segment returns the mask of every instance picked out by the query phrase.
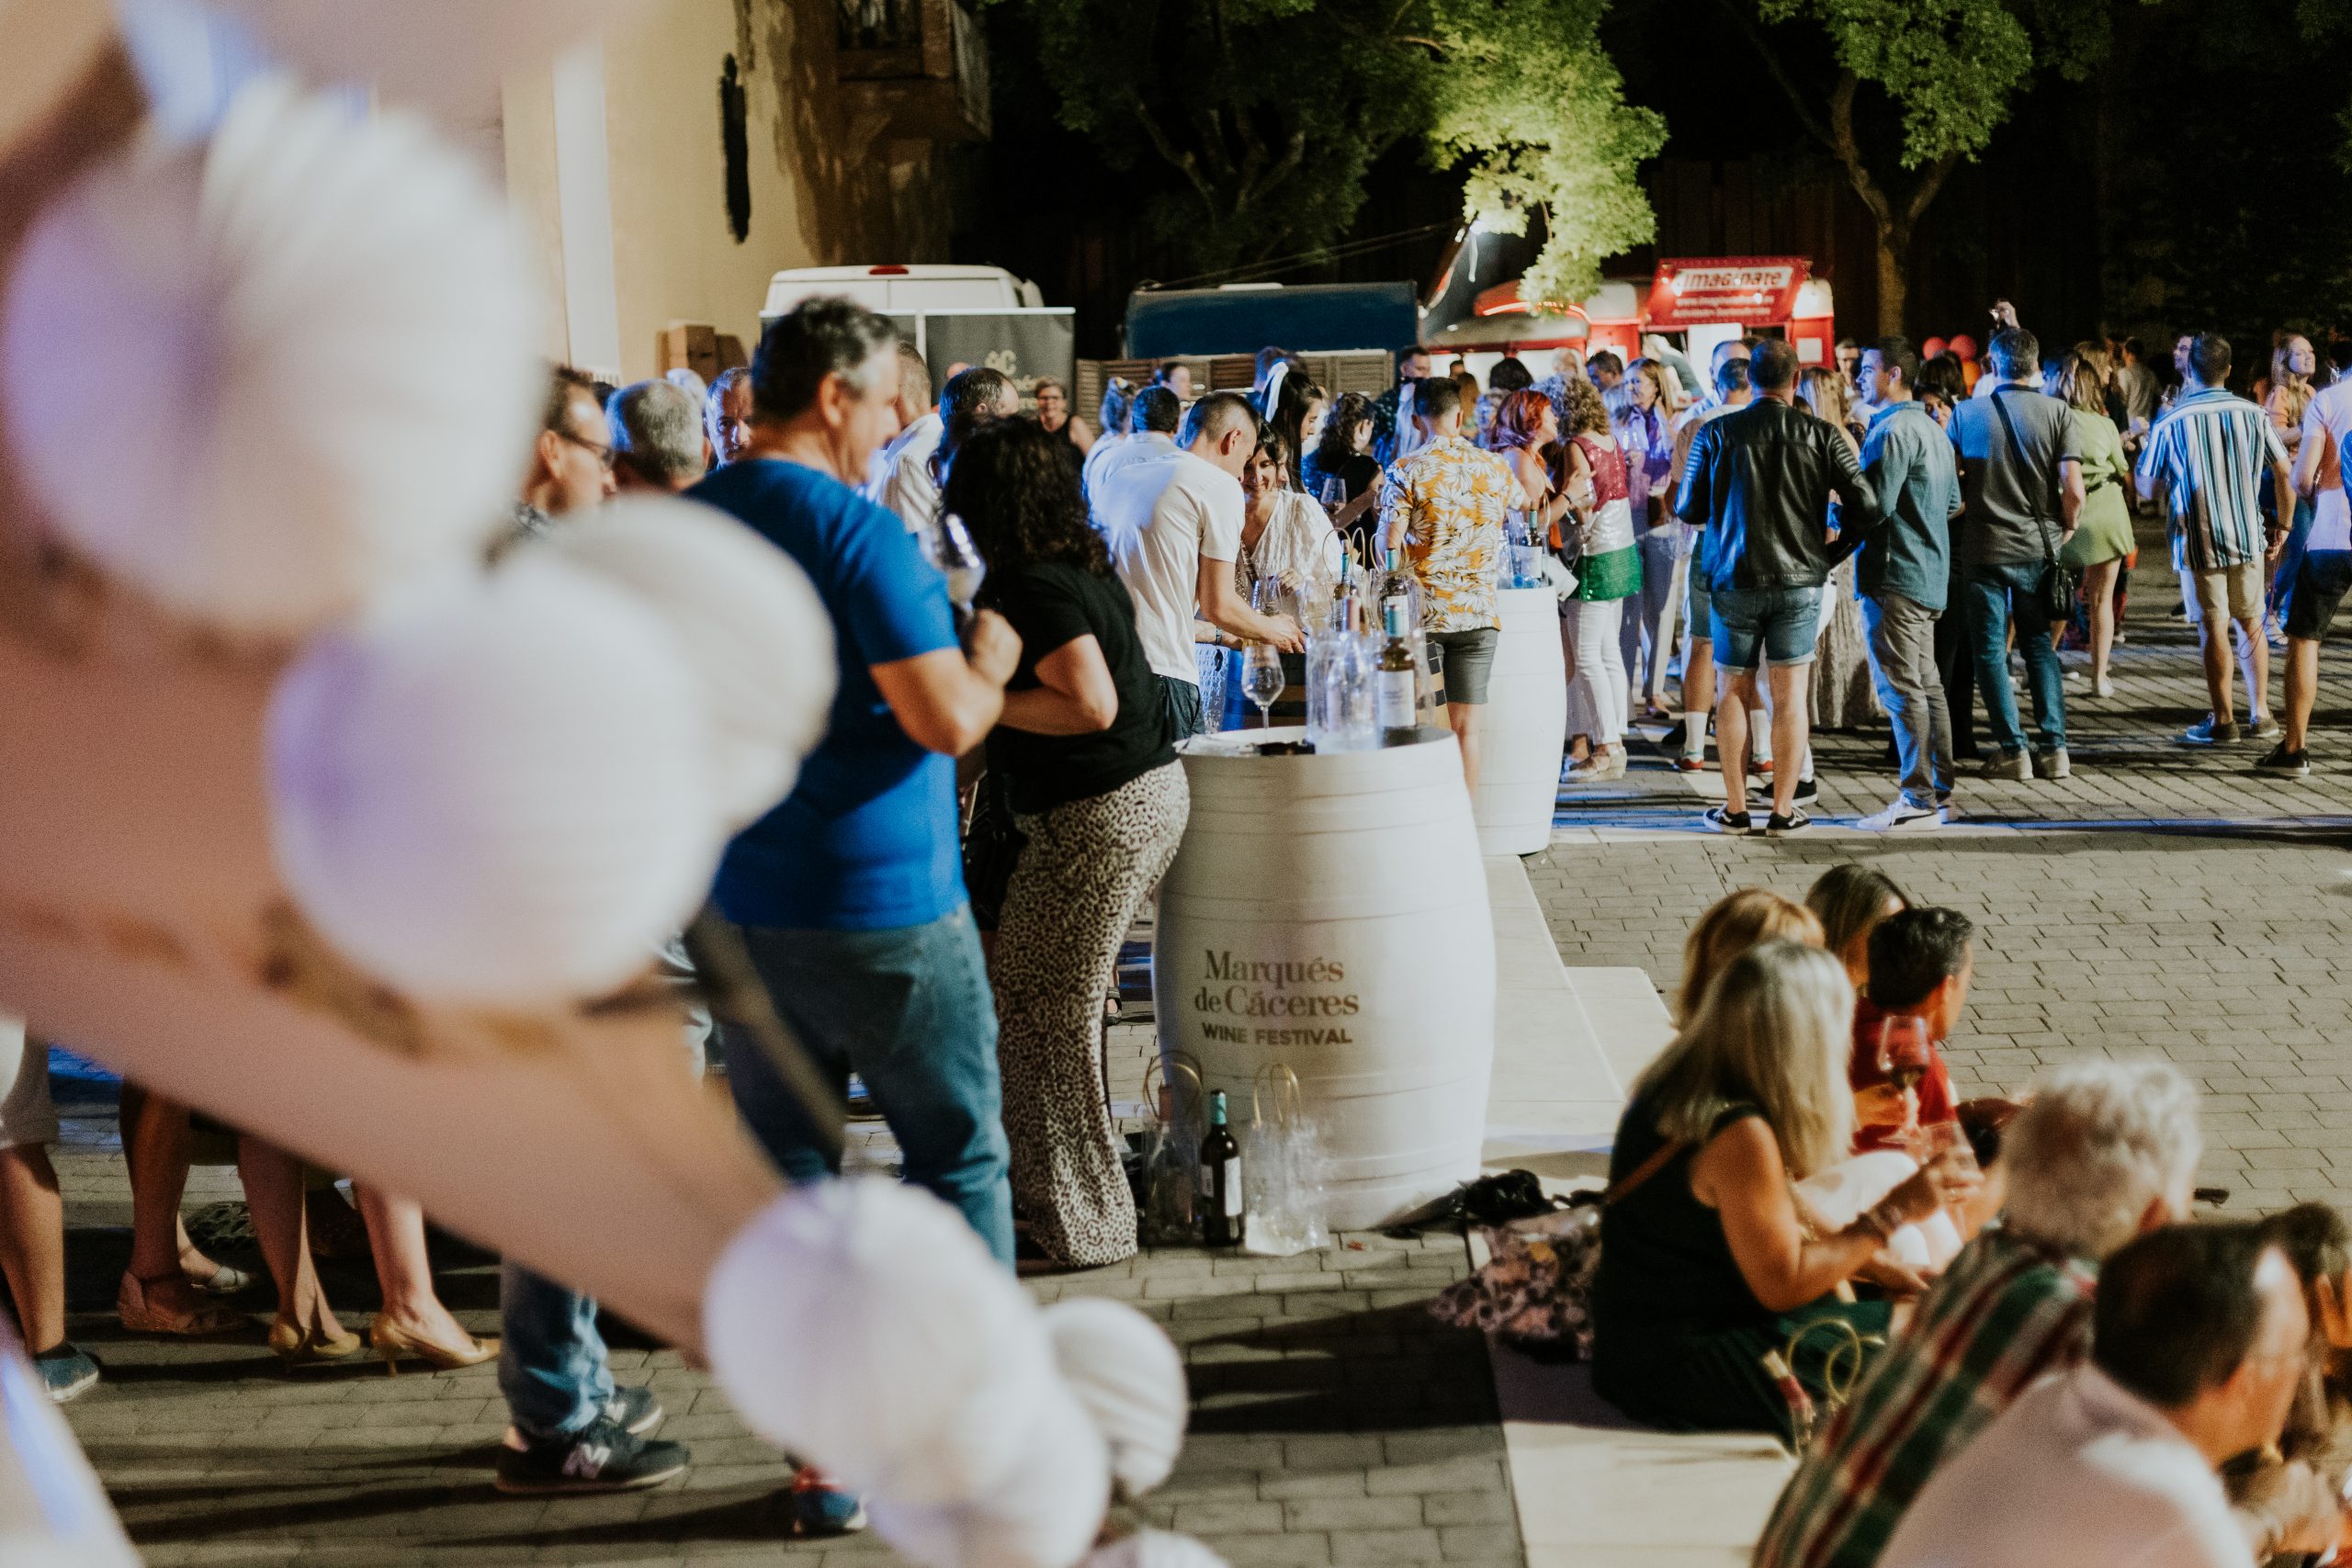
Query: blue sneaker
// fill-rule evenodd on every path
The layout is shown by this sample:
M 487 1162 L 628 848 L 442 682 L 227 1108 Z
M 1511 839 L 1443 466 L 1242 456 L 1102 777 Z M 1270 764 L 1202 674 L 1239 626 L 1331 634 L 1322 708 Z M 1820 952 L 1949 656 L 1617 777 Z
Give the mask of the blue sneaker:
M 664 1417 L 665 1412 L 658 1398 L 650 1388 L 642 1386 L 619 1386 L 603 1409 L 605 1416 L 629 1435 L 641 1437 L 650 1432 Z
M 75 1399 L 96 1385 L 100 1377 L 100 1369 L 93 1358 L 69 1342 L 62 1342 L 56 1348 L 32 1358 L 51 1402 L 61 1404 Z
M 840 1488 L 831 1478 L 813 1466 L 802 1464 L 796 1471 L 791 1490 L 791 1509 L 800 1536 L 822 1536 L 845 1534 L 865 1529 L 867 1521 L 861 1498 Z

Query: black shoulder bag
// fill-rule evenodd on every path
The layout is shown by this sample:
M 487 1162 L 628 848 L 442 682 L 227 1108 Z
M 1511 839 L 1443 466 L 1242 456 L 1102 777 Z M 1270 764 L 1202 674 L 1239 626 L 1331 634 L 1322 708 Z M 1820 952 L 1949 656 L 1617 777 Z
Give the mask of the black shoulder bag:
M 2053 530 L 2047 520 L 2037 513 L 2045 549 L 2045 572 L 2037 591 L 2041 608 L 2054 627 L 2071 622 L 2076 612 L 2079 591 L 2079 573 L 2063 564 Z M 2020 462 L 2031 470 L 2035 466 L 2020 439 L 2013 417 L 2004 403 L 2004 391 L 1996 391 L 1989 400 Z M 2052 508 L 2056 516 L 2063 518 L 2063 497 L 2056 462 L 2049 466 L 2046 480 Z

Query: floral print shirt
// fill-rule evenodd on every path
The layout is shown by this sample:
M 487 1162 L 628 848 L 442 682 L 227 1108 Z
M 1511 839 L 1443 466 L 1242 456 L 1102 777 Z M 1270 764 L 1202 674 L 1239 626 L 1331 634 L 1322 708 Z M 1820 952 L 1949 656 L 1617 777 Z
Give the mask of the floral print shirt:
M 1497 594 L 1503 557 L 1503 530 L 1506 512 L 1521 500 L 1516 478 L 1501 456 L 1477 448 L 1459 435 L 1448 435 L 1388 467 L 1383 477 L 1380 503 L 1382 538 L 1402 530 L 1402 554 L 1420 581 L 1424 597 L 1423 629 L 1434 633 L 1474 630 L 1498 626 Z

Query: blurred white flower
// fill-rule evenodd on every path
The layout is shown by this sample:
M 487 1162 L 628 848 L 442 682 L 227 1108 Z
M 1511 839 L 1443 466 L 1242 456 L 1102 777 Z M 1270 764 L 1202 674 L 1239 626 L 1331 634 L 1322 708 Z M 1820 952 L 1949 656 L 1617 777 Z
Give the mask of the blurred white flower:
M 359 966 L 420 1000 L 529 1008 L 598 994 L 628 981 L 704 899 L 723 835 L 707 791 L 708 731 L 693 668 L 661 617 L 619 588 L 540 551 L 522 551 L 488 576 L 456 574 L 429 589 L 392 596 L 352 626 L 316 636 L 281 677 L 268 714 L 267 766 L 274 847 L 287 886 L 323 937 Z
M 542 374 L 530 351 L 531 303 L 500 202 L 468 164 L 405 117 L 355 118 L 340 105 L 269 76 L 239 89 L 208 146 L 175 145 L 158 134 L 96 169 L 44 211 L 26 239 L 0 318 L 0 386 L 12 450 L 49 523 L 96 562 L 178 612 L 229 630 L 295 635 L 345 614 L 408 574 L 470 556 L 487 540 L 519 481 Z
M 957 1213 L 933 1196 L 885 1179 L 861 1178 L 795 1187 L 753 1218 L 725 1248 L 704 1290 L 705 1342 L 714 1374 L 742 1417 L 761 1435 L 837 1474 L 849 1488 L 919 1507 L 961 1507 L 1004 1486 L 1023 1462 L 1022 1445 L 1051 1395 L 1076 1411 L 1055 1372 L 1038 1309 Z M 1107 1458 L 1098 1437 L 1092 1446 L 1097 1506 L 1108 1498 Z
M 741 827 L 763 816 L 789 794 L 800 761 L 824 733 L 836 682 L 833 629 L 821 601 L 794 559 L 736 520 L 709 507 L 676 500 L 628 496 L 580 519 L 568 519 L 539 547 L 624 584 L 666 620 L 696 667 L 711 724 L 710 773 L 714 802 L 729 827 Z
M 1046 1306 L 1043 1314 L 1059 1372 L 1108 1443 L 1113 1473 L 1128 1498 L 1141 1498 L 1167 1480 L 1180 1452 L 1191 1406 L 1188 1385 L 1181 1356 L 1164 1330 L 1130 1304 L 1101 1298 L 1076 1298 Z

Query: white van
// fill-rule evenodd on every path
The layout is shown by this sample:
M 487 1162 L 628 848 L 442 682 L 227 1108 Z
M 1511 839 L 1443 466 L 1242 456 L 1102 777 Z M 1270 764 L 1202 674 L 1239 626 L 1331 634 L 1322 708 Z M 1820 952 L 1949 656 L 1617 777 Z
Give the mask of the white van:
M 786 313 L 806 298 L 826 295 L 844 296 L 877 312 L 899 316 L 949 310 L 988 310 L 1043 307 L 1042 294 L 1037 286 L 994 266 L 931 264 L 885 265 L 791 268 L 775 273 L 772 277 L 761 312 L 763 323 Z

